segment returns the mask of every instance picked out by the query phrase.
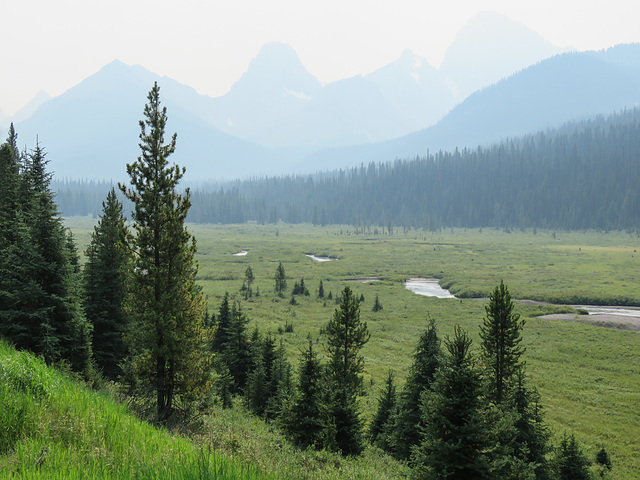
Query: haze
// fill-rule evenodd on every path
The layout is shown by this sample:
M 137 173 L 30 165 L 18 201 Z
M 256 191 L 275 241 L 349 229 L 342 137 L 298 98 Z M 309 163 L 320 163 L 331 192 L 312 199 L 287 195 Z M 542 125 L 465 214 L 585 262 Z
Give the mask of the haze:
M 583 50 L 600 49 L 616 44 L 639 41 L 637 21 L 640 16 L 640 3 L 634 0 L 590 1 L 510 1 L 506 0 L 429 2 L 411 0 L 387 1 L 348 1 L 301 2 L 292 0 L 219 2 L 188 0 L 183 2 L 115 0 L 111 2 L 68 0 L 53 2 L 42 0 L 23 0 L 2 5 L 3 27 L 0 31 L 2 74 L 0 78 L 0 110 L 6 115 L 13 115 L 42 90 L 56 97 L 115 58 L 129 64 L 136 64 L 194 87 L 200 93 L 216 97 L 224 94 L 241 75 L 263 45 L 270 41 L 280 41 L 292 45 L 307 69 L 324 83 L 359 74 L 369 73 L 399 57 L 404 49 L 410 49 L 437 67 L 456 34 L 473 16 L 483 11 L 495 11 L 527 26 L 555 45 Z

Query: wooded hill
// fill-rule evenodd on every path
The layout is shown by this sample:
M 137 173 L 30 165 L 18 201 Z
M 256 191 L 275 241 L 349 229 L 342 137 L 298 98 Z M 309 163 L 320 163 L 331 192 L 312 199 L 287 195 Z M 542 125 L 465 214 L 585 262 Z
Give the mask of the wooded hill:
M 390 226 L 431 230 L 446 227 L 467 227 L 597 229 L 634 229 L 640 222 L 640 193 L 637 188 L 640 178 L 640 108 L 568 124 L 561 128 L 506 140 L 491 147 L 432 153 L 424 158 L 406 159 L 305 176 L 283 176 L 232 182 L 214 187 L 195 187 L 188 221 L 199 223 L 242 223 L 247 221 L 328 224 L 349 224 L 369 230 Z M 97 214 L 109 186 L 92 182 L 68 182 L 55 183 L 58 203 L 64 215 Z

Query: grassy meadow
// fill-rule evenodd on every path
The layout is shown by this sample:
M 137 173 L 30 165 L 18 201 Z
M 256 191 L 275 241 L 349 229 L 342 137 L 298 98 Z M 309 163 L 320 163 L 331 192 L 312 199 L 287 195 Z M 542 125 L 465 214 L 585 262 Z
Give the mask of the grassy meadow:
M 386 374 L 391 368 L 402 386 L 416 341 L 424 329 L 428 315 L 436 320 L 441 337 L 451 334 L 456 323 L 468 330 L 478 351 L 478 334 L 489 292 L 503 279 L 514 299 L 529 299 L 570 304 L 613 304 L 640 305 L 640 239 L 635 233 L 605 232 L 502 231 L 490 229 L 459 229 L 430 232 L 397 230 L 393 235 L 358 234 L 350 226 L 266 225 L 245 224 L 241 225 L 189 225 L 198 242 L 199 282 L 208 298 L 210 312 L 216 313 L 225 290 L 240 301 L 253 326 L 282 340 L 294 365 L 309 337 L 322 346 L 321 329 L 332 316 L 336 301 L 317 299 L 318 282 L 323 281 L 325 293 L 335 297 L 347 284 L 363 300 L 360 316 L 368 323 L 372 340 L 364 347 L 366 396 L 362 405 L 367 418 L 373 411 Z M 564 431 L 574 432 L 592 460 L 598 448 L 605 446 L 615 464 L 611 479 L 640 478 L 640 332 L 594 326 L 577 317 L 575 322 L 538 319 L 539 314 L 574 311 L 569 307 L 518 303 L 516 308 L 527 320 L 523 335 L 527 350 L 524 356 L 531 384 L 538 388 L 555 438 L 561 437 Z M 415 276 L 439 278 L 459 299 L 445 299 L 417 296 L 403 287 L 403 280 Z M 73 230 L 82 249 L 87 244 L 94 219 L 72 217 L 65 222 Z M 274 294 L 274 273 L 280 261 L 287 273 L 288 292 L 282 299 Z M 240 290 L 248 265 L 255 275 L 253 298 L 243 299 Z M 297 305 L 290 305 L 290 288 L 303 277 L 311 296 L 296 296 Z M 305 254 L 334 257 L 333 262 L 313 263 Z M 375 276 L 381 280 L 365 283 L 346 280 Z M 384 309 L 375 313 L 371 310 L 377 294 Z M 232 255 L 242 250 L 249 251 L 245 257 Z M 293 332 L 283 331 L 291 324 Z

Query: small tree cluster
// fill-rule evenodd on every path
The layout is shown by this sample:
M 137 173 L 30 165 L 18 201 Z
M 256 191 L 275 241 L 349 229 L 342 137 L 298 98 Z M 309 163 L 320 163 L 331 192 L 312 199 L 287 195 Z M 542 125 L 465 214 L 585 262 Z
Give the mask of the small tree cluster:
M 294 285 L 292 292 L 292 295 L 301 295 L 308 296 L 311 294 L 310 293 L 304 282 L 304 278 L 301 278 L 300 282 L 295 282 Z

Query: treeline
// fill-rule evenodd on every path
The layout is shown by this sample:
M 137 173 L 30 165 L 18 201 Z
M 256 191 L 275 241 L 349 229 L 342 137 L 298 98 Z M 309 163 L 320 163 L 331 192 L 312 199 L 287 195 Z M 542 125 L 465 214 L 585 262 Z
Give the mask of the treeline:
M 568 125 L 563 128 L 503 142 L 492 147 L 432 154 L 426 157 L 364 166 L 320 177 L 283 177 L 237 182 L 215 192 L 195 191 L 191 220 L 197 222 L 226 223 L 253 220 L 263 223 L 273 221 L 348 224 L 364 228 L 385 227 L 391 222 L 396 226 L 428 230 L 444 227 L 473 227 L 490 226 L 504 228 L 635 229 L 640 219 L 640 193 L 636 187 L 640 178 L 640 110 L 634 109 L 617 115 Z
M 194 188 L 189 221 L 200 223 L 242 223 L 247 221 L 325 224 L 345 224 L 369 230 L 391 224 L 399 227 L 430 230 L 446 227 L 466 227 L 594 229 L 635 229 L 640 219 L 640 192 L 636 187 L 640 179 L 640 108 L 605 117 L 568 124 L 561 128 L 516 139 L 511 139 L 490 147 L 429 154 L 425 158 L 408 159 L 307 176 L 285 176 L 232 182 L 218 188 Z M 56 186 L 62 211 L 66 215 L 96 213 L 101 184 L 65 182 Z

